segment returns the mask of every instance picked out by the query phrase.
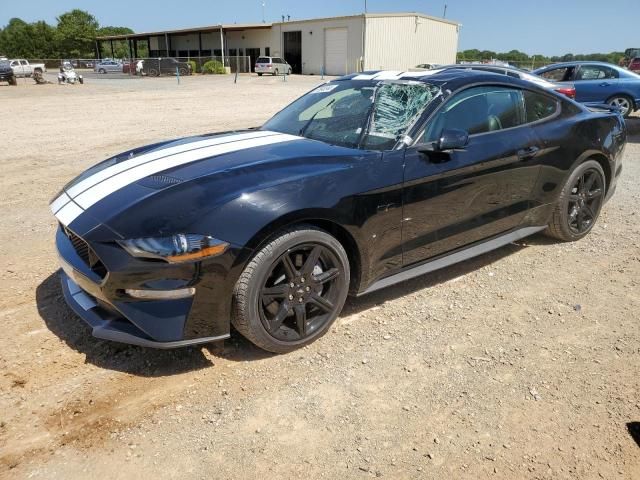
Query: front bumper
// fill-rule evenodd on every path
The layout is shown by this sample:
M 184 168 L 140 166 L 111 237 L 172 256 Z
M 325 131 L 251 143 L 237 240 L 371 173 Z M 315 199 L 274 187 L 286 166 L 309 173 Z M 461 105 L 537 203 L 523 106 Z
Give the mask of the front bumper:
M 168 264 L 164 262 L 149 262 L 132 257 L 117 245 L 99 242 L 86 242 L 92 253 L 101 258 L 100 268 L 91 268 L 80 253 L 77 246 L 63 229 L 59 228 L 56 234 L 56 244 L 62 268 L 61 281 L 65 300 L 78 316 L 91 326 L 95 337 L 125 343 L 157 348 L 173 348 L 221 340 L 229 337 L 232 293 L 239 272 L 234 266 L 239 252 L 232 247 L 220 256 L 197 262 L 181 264 Z M 192 297 L 156 300 L 136 299 L 125 294 L 125 289 L 160 290 L 175 290 L 186 287 L 195 287 L 195 293 Z

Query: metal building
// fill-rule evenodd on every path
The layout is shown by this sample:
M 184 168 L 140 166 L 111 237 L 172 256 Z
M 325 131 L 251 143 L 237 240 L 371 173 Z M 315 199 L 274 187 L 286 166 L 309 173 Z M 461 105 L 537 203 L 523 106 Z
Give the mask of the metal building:
M 96 46 L 99 53 L 106 42 L 127 40 L 132 57 L 137 57 L 138 42 L 146 40 L 150 57 L 170 57 L 249 56 L 252 62 L 260 55 L 283 57 L 292 67 L 293 73 L 339 75 L 358 71 L 384 69 L 405 70 L 423 63 L 455 63 L 460 23 L 416 13 L 393 13 L 389 14 L 370 14 L 268 23 L 217 25 L 197 28 L 101 37 L 96 39 Z

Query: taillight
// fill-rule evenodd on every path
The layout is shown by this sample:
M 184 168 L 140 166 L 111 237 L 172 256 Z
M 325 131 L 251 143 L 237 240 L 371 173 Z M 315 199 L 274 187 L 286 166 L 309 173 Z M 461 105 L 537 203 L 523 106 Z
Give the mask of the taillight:
M 572 99 L 575 99 L 576 95 L 576 91 L 574 87 L 569 88 L 565 87 L 560 87 L 562 88 L 557 88 L 556 91 Z

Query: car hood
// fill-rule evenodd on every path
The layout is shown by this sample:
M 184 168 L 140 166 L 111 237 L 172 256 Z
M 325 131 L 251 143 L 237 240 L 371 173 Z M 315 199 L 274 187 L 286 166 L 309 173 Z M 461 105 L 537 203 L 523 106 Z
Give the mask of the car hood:
M 334 146 L 296 136 L 263 130 L 250 130 L 195 137 L 156 144 L 125 152 L 102 162 L 89 169 L 65 186 L 51 203 L 51 209 L 60 223 L 79 235 L 84 236 L 98 227 L 103 231 L 105 226 L 119 237 L 158 234 L 178 227 L 172 222 L 198 215 L 200 209 L 221 203 L 223 199 L 251 188 L 259 188 L 272 182 L 283 182 L 289 176 L 309 174 L 324 159 L 357 154 L 358 150 Z M 177 202 L 183 202 L 182 211 L 174 212 Z M 151 196 L 157 201 L 150 203 Z

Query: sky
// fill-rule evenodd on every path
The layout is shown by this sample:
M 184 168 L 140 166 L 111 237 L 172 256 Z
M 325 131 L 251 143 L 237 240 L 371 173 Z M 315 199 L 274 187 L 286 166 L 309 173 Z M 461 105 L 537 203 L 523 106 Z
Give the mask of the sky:
M 634 26 L 640 16 L 640 0 L 367 0 L 367 11 L 373 13 L 396 12 L 417 12 L 441 17 L 447 4 L 446 18 L 462 23 L 459 50 L 475 48 L 502 52 L 517 49 L 529 54 L 560 55 L 567 53 L 605 53 L 640 46 L 639 29 Z M 28 22 L 44 20 L 55 25 L 56 16 L 74 8 L 86 9 L 97 18 L 101 26 L 127 26 L 138 32 L 229 23 L 250 23 L 262 21 L 262 0 L 183 0 L 168 2 L 157 0 L 0 0 L 0 25 L 4 25 L 15 16 Z M 293 0 L 265 0 L 265 17 L 267 22 L 279 20 L 281 15 L 290 15 L 292 20 L 363 13 L 365 0 L 329 0 L 315 1 Z

